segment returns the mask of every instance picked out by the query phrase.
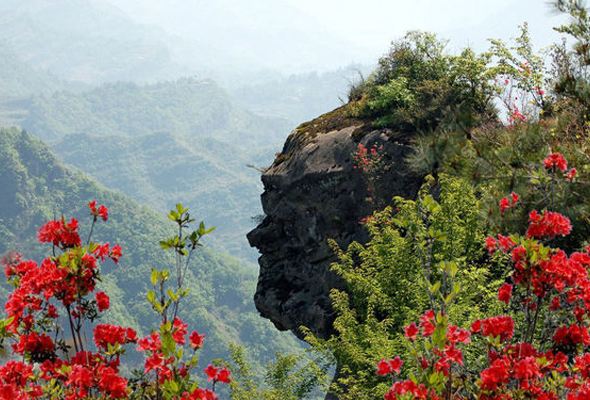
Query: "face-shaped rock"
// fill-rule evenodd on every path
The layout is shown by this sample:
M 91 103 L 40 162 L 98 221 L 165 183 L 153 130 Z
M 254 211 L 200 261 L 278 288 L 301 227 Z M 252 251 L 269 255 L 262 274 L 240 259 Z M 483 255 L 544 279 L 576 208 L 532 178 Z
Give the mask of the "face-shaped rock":
M 342 280 L 330 270 L 330 264 L 336 260 L 328 241 L 332 239 L 341 247 L 345 248 L 353 241 L 364 242 L 369 238 L 360 221 L 372 212 L 377 204 L 384 204 L 396 195 L 413 197 L 417 191 L 421 180 L 405 168 L 404 159 L 410 150 L 407 144 L 390 139 L 390 132 L 383 130 L 366 130 L 362 124 L 349 124 L 345 127 L 311 133 L 309 127 L 312 122 L 290 134 L 283 151 L 262 177 L 265 190 L 262 196 L 263 209 L 266 216 L 260 225 L 248 234 L 249 243 L 260 251 L 260 272 L 255 299 L 256 306 L 263 316 L 269 319 L 281 330 L 291 330 L 300 336 L 299 327 L 305 326 L 321 337 L 330 335 L 333 316 L 329 295 L 331 288 L 343 288 Z M 359 144 L 383 146 L 384 164 L 389 166 L 380 172 L 379 186 L 373 199 L 368 195 L 366 177 L 357 169 L 353 168 L 353 155 Z

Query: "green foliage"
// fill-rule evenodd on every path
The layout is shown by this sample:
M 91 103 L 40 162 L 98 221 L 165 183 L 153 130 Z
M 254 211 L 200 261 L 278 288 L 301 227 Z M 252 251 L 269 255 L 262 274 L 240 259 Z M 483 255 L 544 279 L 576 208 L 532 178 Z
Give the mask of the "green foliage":
M 317 390 L 327 385 L 327 363 L 316 357 L 311 357 L 311 353 L 303 352 L 296 354 L 277 354 L 274 360 L 266 366 L 265 376 L 262 378 L 253 373 L 243 348 L 234 344 L 231 348 L 232 361 L 230 367 L 234 378 L 231 385 L 231 400 L 249 400 L 253 399 L 266 400 L 290 400 L 319 399 L 324 397 Z
M 493 307 L 494 288 L 500 283 L 493 283 L 493 277 L 482 262 L 483 225 L 480 220 L 479 204 L 471 187 L 464 181 L 442 176 L 438 182 L 430 178 L 421 190 L 417 200 L 396 199 L 395 204 L 374 215 L 367 226 L 371 239 L 365 246 L 355 243 L 351 244 L 347 251 L 338 250 L 339 261 L 331 267 L 347 282 L 346 292 L 334 290 L 332 296 L 336 317 L 334 326 L 336 333 L 327 340 L 321 340 L 308 333 L 307 340 L 317 349 L 332 355 L 339 368 L 337 379 L 331 389 L 343 399 L 365 399 L 378 398 L 385 393 L 388 386 L 374 376 L 374 367 L 379 359 L 406 352 L 401 340 L 401 328 L 410 321 L 417 319 L 423 310 L 435 307 L 436 302 L 432 296 L 442 296 L 448 305 L 454 297 L 454 303 L 447 311 L 452 320 L 464 325 L 481 316 L 487 307 Z M 445 277 L 451 273 L 459 287 L 451 286 Z
M 590 229 L 587 222 L 590 216 L 590 208 L 585 200 L 590 194 L 590 186 L 586 178 L 590 172 L 590 139 L 582 133 L 577 133 L 573 136 L 566 135 L 564 130 L 570 123 L 567 115 L 562 115 L 560 119 L 545 119 L 540 123 L 522 124 L 511 129 L 483 127 L 474 131 L 472 140 L 459 141 L 456 147 L 459 151 L 447 153 L 441 165 L 442 171 L 468 179 L 481 196 L 482 210 L 482 219 L 487 220 L 488 229 L 497 232 L 504 230 L 516 232 L 528 223 L 528 210 L 534 209 L 541 210 L 545 208 L 558 209 L 571 219 L 575 231 L 566 239 L 558 239 L 559 245 L 568 250 L 577 248 L 585 242 L 590 234 Z M 573 182 L 553 178 L 539 161 L 545 158 L 550 151 L 559 151 L 565 156 L 571 166 L 577 168 L 578 176 Z M 499 212 L 498 199 L 508 195 L 513 191 L 520 195 L 522 205 L 503 215 Z M 546 193 L 542 197 L 538 193 Z
M 432 131 L 443 125 L 461 123 L 465 129 L 493 116 L 491 101 L 494 87 L 488 82 L 491 76 L 488 67 L 490 60 L 489 54 L 478 55 L 468 48 L 459 55 L 452 56 L 445 53 L 445 43 L 436 38 L 434 34 L 419 32 L 410 32 L 400 41 L 394 42 L 388 54 L 380 59 L 378 68 L 363 86 L 364 94 L 354 96 L 360 99 L 350 105 L 354 116 L 374 119 L 377 126 L 390 127 L 403 132 Z
M 457 130 L 447 128 L 436 135 L 421 135 L 414 140 L 415 151 L 407 160 L 409 165 L 414 171 L 424 174 L 442 172 L 464 178 L 472 184 L 481 198 L 482 216 L 491 231 L 498 232 L 502 230 L 517 231 L 527 224 L 528 214 L 526 210 L 552 208 L 563 210 L 573 223 L 574 233 L 566 239 L 561 239 L 560 246 L 570 250 L 578 247 L 586 241 L 589 234 L 588 221 L 590 210 L 583 199 L 590 195 L 586 175 L 590 172 L 589 145 L 585 100 L 574 93 L 565 91 L 563 78 L 567 75 L 572 79 L 573 87 L 581 88 L 589 82 L 580 69 L 574 74 L 562 69 L 567 65 L 580 65 L 579 56 L 558 46 L 554 48 L 554 71 L 546 71 L 542 57 L 534 52 L 526 23 L 521 27 L 520 34 L 510 46 L 499 40 L 492 40 L 491 54 L 495 63 L 490 69 L 494 75 L 509 83 L 498 91 L 499 99 L 504 102 L 508 113 L 513 109 L 515 93 L 522 100 L 520 109 L 527 117 L 525 121 L 506 125 L 499 123 L 478 126 L 471 130 L 468 136 Z M 560 151 L 577 168 L 579 176 L 572 182 L 556 179 L 547 173 L 540 162 L 552 151 Z M 497 201 L 513 191 L 521 196 L 521 205 L 504 215 L 500 213 Z M 562 11 L 571 13 L 574 17 L 572 24 L 581 24 L 586 14 L 576 8 L 572 2 L 560 2 Z M 573 25 L 559 30 L 564 32 L 578 32 Z M 540 87 L 546 87 L 547 93 L 541 92 Z M 539 196 L 539 192 L 552 195 Z
M 556 10 L 569 16 L 569 22 L 554 29 L 559 32 L 566 34 L 574 39 L 573 48 L 567 47 L 565 39 L 561 45 L 554 45 L 553 52 L 552 84 L 557 99 L 561 100 L 556 106 L 557 111 L 574 108 L 574 113 L 577 117 L 578 130 L 587 130 L 590 116 L 590 85 L 588 71 L 590 64 L 590 15 L 586 7 L 585 1 L 579 0 L 555 0 L 554 5 Z

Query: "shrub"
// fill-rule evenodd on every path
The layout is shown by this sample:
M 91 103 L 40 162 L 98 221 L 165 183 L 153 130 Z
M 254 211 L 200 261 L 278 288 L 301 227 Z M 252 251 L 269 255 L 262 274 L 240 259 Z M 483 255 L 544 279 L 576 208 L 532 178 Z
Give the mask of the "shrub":
M 442 125 L 459 123 L 468 128 L 494 116 L 491 102 L 494 93 L 493 86 L 488 82 L 491 76 L 488 67 L 490 58 L 487 54 L 477 55 L 469 49 L 464 50 L 459 56 L 454 56 L 444 53 L 445 43 L 439 40 L 432 34 L 420 32 L 410 32 L 402 40 L 393 43 L 389 53 L 380 59 L 378 68 L 356 92 L 357 102 L 350 105 L 353 115 L 374 119 L 377 126 L 389 127 L 402 132 L 433 131 Z M 364 91 L 362 96 L 357 93 L 360 88 Z
M 555 238 L 568 236 L 573 228 L 569 220 L 559 212 L 530 210 L 528 228 L 522 234 L 502 235 L 486 238 L 487 250 L 497 263 L 505 267 L 504 284 L 498 289 L 498 301 L 503 309 L 498 313 L 488 313 L 485 318 L 475 319 L 468 330 L 456 325 L 457 319 L 448 311 L 455 300 L 447 287 L 455 288 L 457 279 L 450 270 L 444 270 L 441 276 L 428 279 L 436 302 L 432 308 L 425 311 L 416 323 L 405 326 L 405 338 L 410 350 L 406 365 L 401 358 L 385 358 L 376 364 L 378 376 L 390 376 L 394 380 L 384 399 L 436 399 L 473 398 L 496 399 L 520 398 L 557 399 L 582 399 L 590 397 L 590 384 L 588 370 L 589 355 L 586 351 L 590 343 L 588 294 L 590 287 L 590 247 L 569 254 L 553 245 Z M 572 179 L 567 172 L 567 162 L 561 154 L 552 153 L 543 161 L 543 167 L 561 179 Z M 464 356 L 471 346 L 479 349 L 479 359 L 469 366 Z M 511 206 L 518 202 L 518 196 L 512 196 Z M 540 196 L 553 194 L 539 192 Z M 430 267 L 422 264 L 423 270 Z
M 132 328 L 106 324 L 94 324 L 111 305 L 107 293 L 95 291 L 101 279 L 101 263 L 109 259 L 117 263 L 122 255 L 119 245 L 92 242 L 92 235 L 96 224 L 109 219 L 108 208 L 93 201 L 89 205 L 92 221 L 87 240 L 81 241 L 78 220 L 62 218 L 48 222 L 39 229 L 38 240 L 51 246 L 51 254 L 39 264 L 13 255 L 4 260 L 6 276 L 13 288 L 5 307 L 7 318 L 0 323 L 0 330 L 3 347 L 10 343 L 15 357 L 0 366 L 0 393 L 2 398 L 29 399 L 51 398 L 80 399 L 117 399 L 121 398 L 203 400 L 216 399 L 215 389 L 216 383 L 229 383 L 231 379 L 229 369 L 210 365 L 204 370 L 211 388 L 200 388 L 193 373 L 198 361 L 197 352 L 202 346 L 204 337 L 195 331 L 189 334 L 187 325 L 179 318 L 180 301 L 187 293 L 184 280 L 191 256 L 200 244 L 200 239 L 211 231 L 201 223 L 197 229 L 188 234 L 184 233 L 193 221 L 187 209 L 180 205 L 168 215 L 178 226 L 178 235 L 162 241 L 162 247 L 174 251 L 176 258 L 175 272 L 153 270 L 151 280 L 157 290 L 148 292 L 147 299 L 160 318 L 159 327 L 141 339 Z M 121 359 L 130 345 L 137 345 L 138 350 L 146 354 L 144 368 L 130 381 L 120 373 Z M 174 281 L 174 288 L 166 288 L 171 277 Z
M 342 399 L 375 398 L 387 392 L 387 386 L 374 373 L 373 368 L 378 360 L 392 354 L 411 355 L 402 341 L 401 327 L 419 316 L 421 310 L 433 307 L 438 301 L 438 291 L 442 290 L 448 296 L 458 299 L 444 311 L 456 320 L 465 323 L 482 316 L 489 308 L 493 309 L 493 290 L 501 283 L 495 281 L 492 271 L 479 261 L 485 258 L 481 243 L 484 237 L 478 202 L 470 186 L 463 181 L 443 176 L 439 182 L 430 179 L 421 190 L 417 200 L 396 199 L 395 204 L 369 218 L 366 224 L 372 239 L 364 246 L 355 242 L 345 251 L 335 248 L 340 260 L 331 267 L 347 282 L 346 291 L 334 290 L 331 295 L 336 315 L 334 326 L 336 333 L 327 340 L 321 340 L 308 333 L 307 339 L 315 349 L 332 356 L 338 367 L 337 378 L 330 389 Z M 464 289 L 460 294 L 448 279 L 440 282 L 438 289 L 435 281 L 444 275 L 447 270 Z

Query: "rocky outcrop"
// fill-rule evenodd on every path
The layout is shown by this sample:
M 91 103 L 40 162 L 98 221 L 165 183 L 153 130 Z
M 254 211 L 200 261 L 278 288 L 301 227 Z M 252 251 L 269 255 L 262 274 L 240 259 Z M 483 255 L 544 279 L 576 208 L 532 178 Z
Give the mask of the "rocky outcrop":
M 265 217 L 262 223 L 248 234 L 249 243 L 260 251 L 260 271 L 255 300 L 258 311 L 282 330 L 290 330 L 300 336 L 299 327 L 304 325 L 323 338 L 330 334 L 333 317 L 329 296 L 330 289 L 342 286 L 342 282 L 330 269 L 330 265 L 335 259 L 327 239 L 334 239 L 342 248 L 354 241 L 365 242 L 368 236 L 359 221 L 378 206 L 390 201 L 393 196 L 413 197 L 419 188 L 422 179 L 410 172 L 403 162 L 411 150 L 408 136 L 396 134 L 388 129 L 373 129 L 369 122 L 349 118 L 344 107 L 299 126 L 288 138 L 282 151 L 262 176 L 264 187 L 262 202 Z M 384 164 L 388 166 L 383 171 L 374 197 L 369 196 L 365 177 L 353 167 L 353 154 L 359 144 L 383 146 Z

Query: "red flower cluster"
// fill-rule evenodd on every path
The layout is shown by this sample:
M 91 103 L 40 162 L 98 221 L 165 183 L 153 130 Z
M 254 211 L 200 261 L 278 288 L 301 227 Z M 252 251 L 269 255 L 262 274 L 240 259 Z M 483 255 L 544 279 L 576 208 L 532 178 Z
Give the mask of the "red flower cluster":
M 420 319 L 420 323 L 406 326 L 403 330 L 417 368 L 410 367 L 412 379 L 396 381 L 385 395 L 384 399 L 459 399 L 476 398 L 484 400 L 533 399 L 548 400 L 590 400 L 590 353 L 586 352 L 590 346 L 590 245 L 582 251 L 569 254 L 560 249 L 550 247 L 539 240 L 568 235 L 572 229 L 569 219 L 554 211 L 532 211 L 529 215 L 530 224 L 524 237 L 519 235 L 488 237 L 484 243 L 490 255 L 501 251 L 504 256 L 494 257 L 495 261 L 508 264 L 509 272 L 498 291 L 498 300 L 512 307 L 505 309 L 516 314 L 491 316 L 473 322 L 471 332 L 476 342 L 483 342 L 488 350 L 486 363 L 478 369 L 456 371 L 463 365 L 462 353 L 454 343 L 469 343 L 469 336 L 447 322 L 448 316 L 427 311 Z M 546 168 L 552 171 L 567 171 L 567 161 L 558 153 L 553 153 L 544 162 Z M 390 375 L 394 371 L 387 360 L 381 360 L 376 371 L 380 375 Z M 500 204 L 501 210 L 506 211 L 513 203 L 506 197 Z M 442 328 L 448 325 L 444 338 Z
M 410 380 L 395 382 L 389 391 L 385 394 L 384 399 L 387 400 L 396 400 L 402 398 L 409 398 L 419 400 L 423 400 L 430 399 L 434 400 L 439 398 L 433 391 L 429 391 L 424 384 L 418 384 Z
M 506 304 L 509 304 L 512 294 L 513 287 L 511 284 L 505 283 L 499 288 L 498 295 L 498 300 Z
M 431 369 L 445 376 L 449 375 L 453 365 L 463 365 L 463 354 L 457 345 L 469 343 L 471 335 L 468 331 L 453 325 L 447 325 L 444 343 L 439 347 L 435 347 L 433 351 L 433 357 L 428 359 L 424 356 L 420 361 L 420 368 L 424 370 Z M 437 321 L 443 319 L 441 313 L 437 316 L 433 310 L 427 310 L 420 318 L 419 324 L 413 323 L 404 328 L 405 337 L 413 342 L 417 340 L 418 334 L 424 339 L 433 341 L 433 335 L 439 325 Z M 412 380 L 402 380 L 394 383 L 391 388 L 385 395 L 384 399 L 397 399 L 401 396 L 410 394 L 417 399 L 440 399 L 435 391 L 427 389 L 425 385 L 419 384 Z M 403 363 L 399 356 L 389 360 L 383 359 L 377 363 L 377 375 L 383 376 L 396 375 L 400 374 Z
M 5 275 L 14 288 L 5 305 L 8 325 L 3 340 L 12 340 L 12 349 L 23 361 L 9 361 L 0 366 L 0 398 L 20 400 L 40 399 L 48 396 L 70 400 L 86 398 L 124 399 L 129 397 L 131 390 L 129 383 L 119 372 L 120 357 L 125 351 L 125 346 L 137 342 L 139 349 L 148 353 L 144 372 L 156 371 L 156 381 L 145 383 L 157 388 L 159 383 L 173 380 L 185 390 L 172 398 L 179 400 L 217 400 L 214 390 L 196 388 L 195 380 L 190 380 L 189 371 L 196 359 L 195 352 L 202 347 L 204 336 L 195 331 L 188 337 L 194 354 L 188 362 L 181 361 L 183 351 L 175 347 L 184 345 L 188 334 L 187 325 L 177 317 L 161 326 L 162 337 L 156 332 L 139 341 L 134 329 L 108 324 L 99 324 L 94 327 L 92 337 L 97 352 L 87 350 L 93 345 L 85 340 L 85 325 L 91 323 L 110 307 L 110 297 L 102 291 L 93 294 L 100 277 L 100 263 L 108 258 L 117 263 L 122 255 L 121 246 L 89 242 L 83 247 L 78 230 L 78 220 L 72 219 L 68 222 L 64 218 L 43 224 L 38 234 L 39 242 L 53 244 L 53 255 L 43 260 L 41 264 L 23 259 L 17 253 L 3 259 Z M 208 373 L 213 382 L 229 383 L 231 379 L 229 369 L 210 367 Z M 88 204 L 94 225 L 98 219 L 108 221 L 108 210 L 103 204 L 97 207 L 96 200 Z M 61 316 L 66 320 L 71 336 L 67 337 L 57 320 Z
M 569 170 L 565 175 L 566 180 L 570 181 L 571 182 L 574 180 L 577 175 L 577 169 L 575 168 L 573 168 Z
M 572 182 L 577 175 L 577 168 L 572 168 L 568 171 L 568 163 L 564 156 L 560 153 L 556 152 L 550 154 L 546 157 L 544 161 L 544 165 L 546 169 L 552 172 L 556 172 L 558 170 L 562 172 L 566 180 Z
M 95 297 L 98 310 L 101 312 L 108 310 L 110 306 L 110 299 L 108 295 L 106 293 L 102 292 L 98 292 Z
M 590 345 L 590 335 L 588 332 L 588 328 L 577 324 L 574 324 L 570 326 L 562 326 L 557 329 L 554 334 L 553 339 L 555 343 L 564 346 L 578 345 L 579 344 L 586 346 Z
M 559 170 L 562 172 L 566 172 L 568 165 L 566 158 L 559 152 L 555 152 L 550 154 L 545 158 L 543 162 L 544 166 L 547 170 L 553 170 L 551 171 Z
M 96 346 L 100 349 L 108 350 L 109 346 L 123 345 L 137 342 L 137 334 L 132 328 L 125 328 L 118 326 L 106 324 L 98 324 L 94 330 L 94 339 Z
M 230 371 L 226 368 L 218 368 L 210 364 L 204 371 L 207 376 L 208 380 L 209 381 L 226 383 L 230 383 L 231 377 Z
M 566 236 L 570 234 L 572 227 L 570 220 L 566 217 L 559 213 L 550 211 L 543 211 L 540 215 L 535 209 L 529 213 L 529 226 L 526 233 L 527 237 L 540 239 L 545 238 L 553 238 L 559 236 Z
M 218 398 L 216 394 L 211 390 L 207 389 L 203 389 L 197 388 L 191 393 L 190 394 L 185 392 L 181 398 L 180 400 L 217 400 Z
M 514 192 L 512 192 L 510 196 L 511 197 L 505 197 L 500 200 L 499 205 L 500 210 L 501 214 L 504 214 L 507 209 L 514 208 L 518 203 L 520 198 L 519 195 Z
M 383 156 L 380 152 L 383 150 L 383 146 L 379 146 L 373 145 L 372 147 L 368 148 L 361 143 L 359 143 L 356 151 L 353 155 L 353 169 L 360 169 L 364 173 L 371 173 L 375 171 L 379 164 L 382 160 Z
M 105 223 L 108 219 L 108 208 L 103 205 L 99 205 L 97 209 L 97 200 L 93 200 L 87 204 L 90 210 L 91 214 L 94 218 L 94 222 L 95 221 L 100 217 Z
M 508 119 L 509 125 L 515 125 L 518 123 L 522 122 L 526 122 L 527 118 L 520 110 L 519 107 L 514 104 L 512 109 L 508 116 Z
M 500 250 L 503 252 L 507 252 L 511 250 L 516 244 L 512 238 L 504 235 L 498 234 L 497 239 L 490 236 L 486 238 L 485 243 L 486 248 L 490 254 L 494 254 L 496 250 Z
M 485 319 L 476 321 L 471 325 L 471 333 L 480 333 L 484 336 L 491 337 L 498 337 L 502 342 L 512 338 L 514 333 L 514 320 L 509 316 L 496 316 Z
M 388 360 L 382 359 L 377 365 L 377 374 L 383 376 L 394 374 L 398 374 L 400 373 L 403 362 L 398 356 L 393 359 Z
M 42 243 L 51 243 L 55 246 L 59 247 L 63 249 L 80 246 L 81 240 L 78 231 L 78 221 L 73 218 L 67 224 L 64 218 L 60 220 L 49 221 L 38 230 L 38 240 Z

